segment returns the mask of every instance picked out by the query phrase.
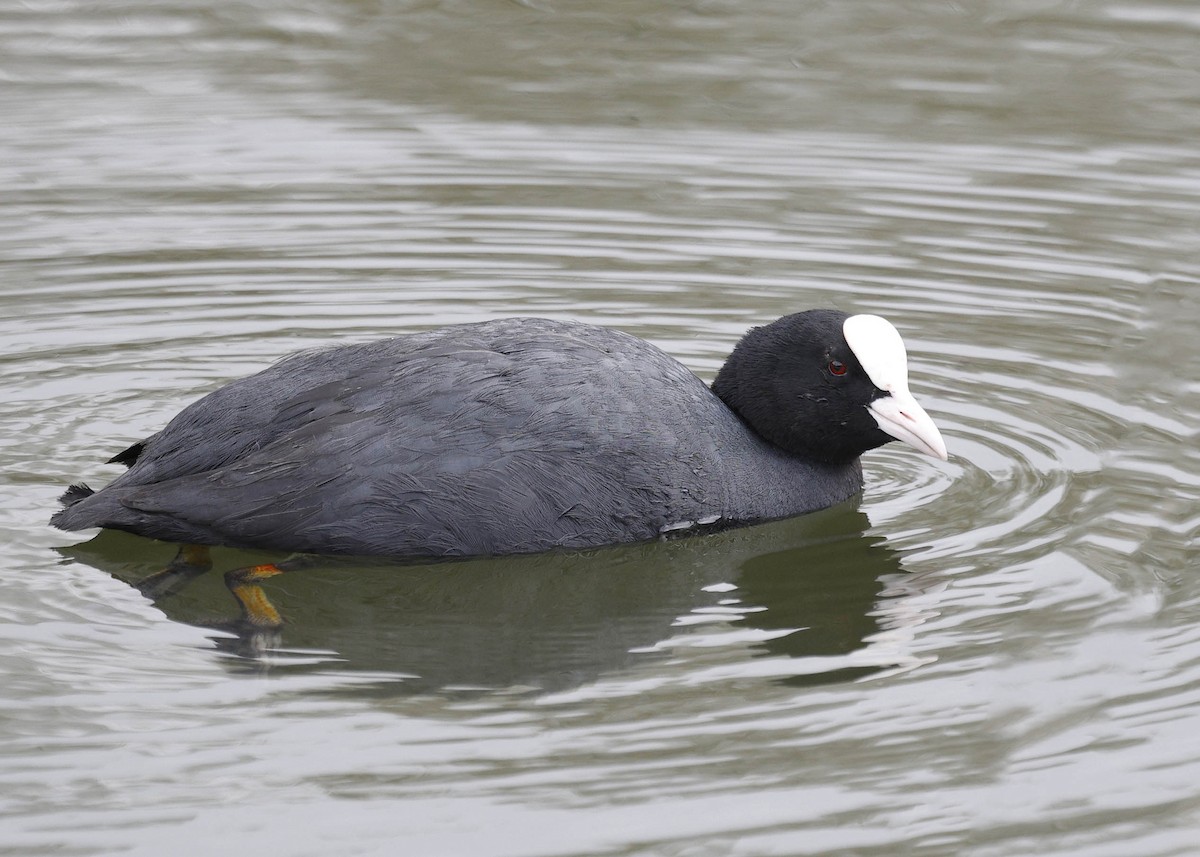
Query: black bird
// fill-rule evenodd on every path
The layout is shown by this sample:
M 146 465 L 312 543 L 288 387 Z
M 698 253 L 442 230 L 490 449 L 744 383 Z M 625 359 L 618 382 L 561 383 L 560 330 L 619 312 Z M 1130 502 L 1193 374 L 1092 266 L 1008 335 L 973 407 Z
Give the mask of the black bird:
M 222 545 L 313 553 L 421 558 L 524 553 L 636 541 L 694 527 L 744 524 L 806 513 L 844 501 L 862 488 L 861 453 L 896 438 L 943 460 L 947 451 L 937 428 L 908 390 L 905 348 L 893 325 L 878 316 L 812 309 L 751 330 L 741 339 L 709 388 L 679 362 L 643 340 L 609 328 L 532 318 L 497 320 L 296 354 L 257 374 L 230 383 L 185 408 L 161 430 L 110 459 L 130 469 L 98 492 L 79 484 L 68 489 L 51 523 L 64 530 L 107 527 L 188 545 Z
M 859 454 L 896 438 L 944 460 L 946 449 L 936 427 L 908 391 L 905 348 L 896 330 L 879 317 L 815 310 L 785 317 L 745 334 L 709 389 L 679 362 L 643 340 L 608 328 L 525 317 L 452 327 L 292 356 L 262 372 L 230 383 L 184 409 L 164 429 L 110 459 L 131 468 L 101 491 L 71 487 L 51 522 L 62 529 L 111 528 L 169 541 L 338 554 L 431 557 L 521 553 L 643 540 L 697 522 L 749 523 L 810 512 L 845 500 L 862 487 Z

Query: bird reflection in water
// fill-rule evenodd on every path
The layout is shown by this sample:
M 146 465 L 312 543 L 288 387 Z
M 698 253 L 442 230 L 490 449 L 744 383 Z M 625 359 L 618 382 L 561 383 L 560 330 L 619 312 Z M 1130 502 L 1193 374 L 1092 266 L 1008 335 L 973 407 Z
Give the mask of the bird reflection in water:
M 439 692 L 508 689 L 548 692 L 573 688 L 667 655 L 681 639 L 712 632 L 715 621 L 740 632 L 752 656 L 786 659 L 772 678 L 793 686 L 846 681 L 903 665 L 913 657 L 895 649 L 864 658 L 885 617 L 903 615 L 886 592 L 903 570 L 899 554 L 880 537 L 867 534 L 869 520 L 851 503 L 813 514 L 758 526 L 654 542 L 583 551 L 406 565 L 305 556 L 302 570 L 266 584 L 288 623 L 269 633 L 220 618 L 233 608 L 220 574 L 198 575 L 179 591 L 148 593 L 171 620 L 231 632 L 215 639 L 221 649 L 241 656 L 230 662 L 257 669 L 348 669 L 390 676 L 387 682 L 393 692 Z M 89 542 L 58 550 L 133 585 L 162 563 L 165 544 L 106 530 Z M 212 555 L 218 568 L 267 562 L 279 556 L 217 548 Z

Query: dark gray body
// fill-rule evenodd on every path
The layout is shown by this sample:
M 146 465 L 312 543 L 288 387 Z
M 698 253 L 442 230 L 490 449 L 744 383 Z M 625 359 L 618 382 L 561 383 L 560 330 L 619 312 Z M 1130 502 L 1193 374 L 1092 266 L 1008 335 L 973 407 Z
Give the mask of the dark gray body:
M 147 439 L 128 472 L 100 491 L 61 509 L 52 522 L 64 529 L 107 527 L 171 541 L 322 553 L 425 557 L 521 553 L 643 540 L 686 522 L 745 523 L 802 514 L 845 500 L 862 487 L 859 461 L 825 465 L 789 454 L 754 434 L 708 387 L 677 361 L 640 339 L 606 328 L 536 319 L 507 319 L 295 355 L 256 375 L 233 382 L 186 408 L 161 431 Z

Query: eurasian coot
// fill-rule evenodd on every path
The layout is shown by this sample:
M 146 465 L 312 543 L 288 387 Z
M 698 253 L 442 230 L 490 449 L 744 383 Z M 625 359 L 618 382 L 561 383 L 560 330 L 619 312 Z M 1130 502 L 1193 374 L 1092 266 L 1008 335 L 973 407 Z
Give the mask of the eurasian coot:
M 843 502 L 863 486 L 859 454 L 896 438 L 943 460 L 947 453 L 938 429 L 908 391 L 905 347 L 893 325 L 879 317 L 813 309 L 748 331 L 709 388 L 676 360 L 641 339 L 603 327 L 530 318 L 489 321 L 294 355 L 260 373 L 228 384 L 185 408 L 163 429 L 112 458 L 130 469 L 99 492 L 78 484 L 67 491 L 51 523 L 63 529 L 110 528 L 185 544 L 238 546 L 312 553 L 426 557 L 508 554 L 629 542 L 702 525 L 733 525 L 797 515 Z

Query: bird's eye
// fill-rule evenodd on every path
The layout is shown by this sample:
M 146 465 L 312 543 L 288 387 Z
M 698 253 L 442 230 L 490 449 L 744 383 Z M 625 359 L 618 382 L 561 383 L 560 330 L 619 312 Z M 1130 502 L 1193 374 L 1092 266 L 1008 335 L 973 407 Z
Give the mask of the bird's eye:
M 839 360 L 833 360 L 828 364 L 828 369 L 831 374 L 835 376 L 842 376 L 846 374 L 847 370 L 847 366 Z

